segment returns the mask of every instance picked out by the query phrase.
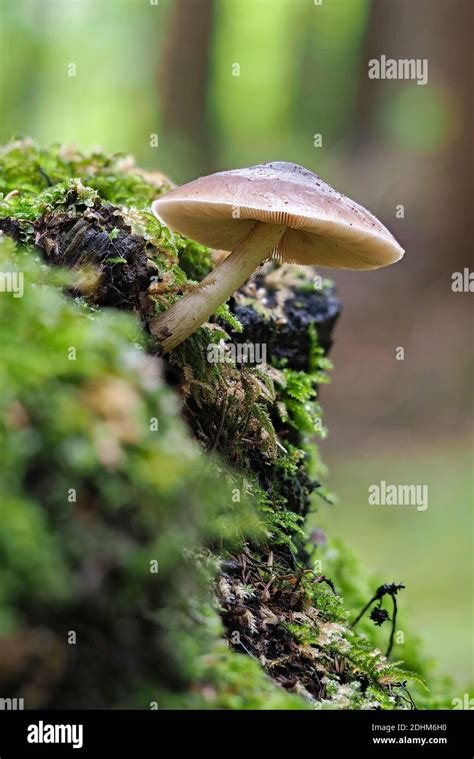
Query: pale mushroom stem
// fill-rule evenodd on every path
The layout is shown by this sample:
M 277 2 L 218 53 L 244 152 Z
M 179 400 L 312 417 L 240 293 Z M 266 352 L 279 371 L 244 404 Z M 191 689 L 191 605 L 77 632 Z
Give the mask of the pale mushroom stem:
M 242 286 L 256 269 L 269 258 L 286 230 L 285 226 L 257 222 L 250 232 L 225 260 L 204 279 L 195 291 L 185 296 L 163 313 L 151 320 L 149 325 L 152 335 L 157 338 L 162 353 L 168 352 L 181 343 L 206 321 L 222 303 L 226 302 L 233 293 Z

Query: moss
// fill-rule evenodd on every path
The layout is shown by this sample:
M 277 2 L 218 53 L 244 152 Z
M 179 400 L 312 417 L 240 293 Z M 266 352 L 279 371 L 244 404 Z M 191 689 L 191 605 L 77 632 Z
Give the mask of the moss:
M 125 705 L 129 708 L 143 708 L 143 703 L 157 709 L 166 702 L 167 708 L 178 709 L 202 709 L 209 710 L 220 709 L 243 710 L 308 710 L 312 708 L 311 704 L 299 695 L 289 693 L 283 688 L 275 685 L 274 681 L 264 672 L 260 664 L 247 655 L 236 653 L 220 642 L 204 657 L 200 660 L 200 670 L 192 691 L 186 695 L 182 693 L 166 694 L 164 702 L 159 691 L 152 684 L 140 691 L 139 699 L 129 700 Z
M 205 625 L 197 635 L 187 599 L 206 605 L 209 566 L 197 573 L 195 561 L 183 558 L 183 547 L 217 540 L 223 545 L 240 545 L 244 531 L 259 528 L 242 499 L 237 510 L 223 481 L 216 490 L 215 473 L 203 471 L 203 454 L 185 431 L 173 394 L 162 381 L 157 363 L 143 352 L 143 336 L 132 318 L 115 311 L 91 311 L 87 306 L 65 298 L 56 287 L 51 272 L 28 255 L 13 251 L 6 238 L 0 238 L 0 270 L 19 271 L 25 278 L 25 295 L 20 300 L 5 292 L 0 299 L 0 331 L 2 346 L 0 373 L 0 443 L 5 468 L 0 484 L 2 527 L 0 539 L 0 616 L 1 628 L 0 659 L 17 656 L 19 669 L 9 676 L 9 668 L 2 667 L 2 690 L 25 698 L 26 705 L 117 707 L 128 693 L 152 675 L 159 683 L 166 703 L 166 693 L 184 686 L 194 674 L 197 662 L 217 637 Z M 62 664 L 53 668 L 46 647 L 39 671 L 51 675 L 38 690 L 31 658 L 39 625 L 50 644 L 49 655 Z M 67 634 L 71 630 L 77 633 L 77 647 L 68 645 Z M 157 559 L 158 573 L 150 566 Z
M 419 676 L 433 679 L 415 639 L 395 653 L 405 664 L 383 657 L 386 634 L 364 617 L 355 629 L 349 623 L 376 589 L 344 547 L 316 548 L 325 563 L 323 575 L 306 536 L 305 519 L 320 498 L 332 499 L 325 485 L 325 468 L 313 439 L 325 436 L 318 387 L 328 380 L 331 365 L 327 356 L 340 307 L 329 281 L 316 291 L 311 269 L 268 266 L 161 363 L 166 381 L 155 375 L 157 347 L 146 334 L 147 321 L 194 287 L 211 270 L 211 251 L 166 229 L 149 211 L 150 201 L 171 185 L 163 175 L 143 173 L 130 159 L 94 152 L 86 154 L 56 146 L 44 151 L 27 140 L 7 145 L 0 154 L 0 229 L 23 245 L 26 251 L 4 252 L 3 266 L 19 266 L 34 284 L 20 303 L 3 297 L 0 304 L 6 349 L 2 378 L 4 417 L 14 420 L 3 432 L 9 479 L 4 486 L 5 502 L 10 504 L 2 549 L 0 615 L 4 645 L 17 646 L 46 619 L 65 666 L 38 703 L 57 704 L 60 683 L 62 704 L 82 705 L 85 694 L 97 691 L 97 705 L 170 705 L 211 708 L 410 708 L 406 684 L 410 680 L 420 704 L 442 704 L 437 695 L 428 702 Z M 230 348 L 240 342 L 267 347 L 267 362 L 239 362 Z M 76 624 L 87 641 L 75 664 L 64 642 L 64 630 Z M 150 580 L 149 560 L 160 556 L 159 579 Z M 223 360 L 209 361 L 209 346 L 223 345 Z M 44 262 L 78 270 L 74 276 L 44 266 Z M 108 642 L 109 659 L 100 644 L 93 654 L 92 637 Z M 126 654 L 132 663 L 122 671 L 113 664 Z M 70 504 L 64 493 L 75 488 L 79 500 Z M 159 434 L 151 433 L 149 419 L 159 418 Z M 75 346 L 78 360 L 66 361 L 69 346 Z M 83 279 L 86 267 L 92 267 L 97 278 Z M 12 553 L 8 546 L 18 543 L 23 549 Z M 85 656 L 91 656 L 88 668 L 80 668 Z M 60 288 L 76 299 L 66 300 Z
M 94 150 L 84 153 L 73 148 L 54 145 L 46 149 L 41 149 L 30 139 L 12 141 L 1 150 L 2 171 L 0 181 L 0 191 L 5 196 L 13 191 L 20 190 L 23 199 L 33 199 L 49 188 L 80 176 L 84 185 L 93 189 L 105 200 L 119 206 L 123 204 L 143 208 L 147 208 L 160 191 L 166 191 L 170 186 L 170 182 L 163 175 L 144 172 L 135 165 L 134 160 L 123 154 L 107 155 L 100 151 Z

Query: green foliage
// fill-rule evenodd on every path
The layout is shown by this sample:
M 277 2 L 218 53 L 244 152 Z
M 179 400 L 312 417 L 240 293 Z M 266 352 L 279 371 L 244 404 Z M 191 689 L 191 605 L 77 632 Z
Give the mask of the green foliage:
M 211 268 L 211 261 L 209 249 L 197 243 L 177 235 L 176 240 L 177 250 L 181 267 L 189 280 L 201 280 L 208 274 Z
M 325 437 L 327 433 L 326 429 L 322 426 L 322 410 L 320 404 L 316 401 L 318 385 L 329 383 L 328 371 L 332 370 L 332 363 L 325 357 L 324 352 L 318 342 L 317 332 L 313 323 L 308 330 L 310 342 L 309 359 L 309 372 L 299 371 L 283 366 L 279 409 L 282 419 L 304 434 Z
M 301 371 L 285 368 L 283 372 L 285 383 L 281 396 L 282 404 L 280 408 L 283 421 L 287 421 L 294 427 L 303 433 L 312 434 L 318 434 L 323 438 L 326 430 L 320 424 L 322 411 L 320 405 L 314 399 L 316 395 L 315 383 L 311 375 Z
M 309 372 L 313 379 L 313 381 L 316 385 L 327 384 L 330 380 L 328 373 L 334 368 L 331 360 L 327 358 L 323 349 L 319 343 L 317 331 L 314 323 L 308 326 L 309 343 L 310 343 L 308 356 L 309 364 Z
M 269 494 L 257 486 L 254 486 L 253 492 L 257 507 L 260 513 L 266 516 L 266 527 L 268 544 L 276 546 L 287 546 L 295 556 L 298 550 L 297 543 L 303 539 L 306 534 L 302 526 L 304 520 L 302 516 L 287 509 L 285 500 L 281 497 L 272 500 Z
M 420 640 L 407 619 L 402 603 L 396 629 L 404 631 L 403 644 L 394 646 L 393 657 L 403 661 L 403 665 L 388 662 L 383 666 L 389 681 L 393 680 L 392 675 L 400 682 L 407 682 L 410 693 L 419 709 L 431 709 L 452 708 L 451 700 L 454 687 L 449 678 L 442 678 L 436 673 L 433 661 L 426 657 Z M 350 609 L 352 620 L 369 599 L 380 584 L 379 579 L 368 575 L 350 549 L 339 541 L 332 540 L 329 545 L 321 550 L 321 559 L 326 571 L 331 577 L 344 600 L 345 609 Z M 376 627 L 366 614 L 357 625 L 356 630 L 359 643 L 360 655 L 370 664 L 370 652 L 375 647 L 384 650 L 387 645 L 387 629 Z M 356 665 L 359 654 L 356 649 L 351 657 Z
M 33 242 L 34 224 L 43 214 L 64 210 L 71 214 L 93 208 L 99 202 L 108 202 L 121 208 L 124 219 L 135 233 L 141 235 L 150 245 L 150 256 L 162 272 L 168 271 L 172 265 L 175 283 L 179 285 L 191 280 L 200 280 L 210 271 L 210 254 L 207 248 L 172 232 L 158 221 L 149 210 L 151 202 L 170 187 L 169 181 L 162 175 L 147 174 L 137 167 L 131 158 L 120 154 L 109 156 L 100 151 L 83 152 L 55 145 L 42 150 L 31 140 L 20 140 L 8 144 L 0 150 L 0 218 L 14 217 L 20 225 L 24 242 Z M 114 240 L 114 229 L 108 236 Z
M 71 209 L 71 207 L 92 208 L 97 202 L 99 196 L 95 190 L 82 184 L 80 180 L 70 179 L 49 188 L 38 194 L 21 192 L 12 196 L 0 203 L 0 216 L 7 217 L 14 217 L 20 224 L 25 234 L 25 242 L 32 241 L 33 228 L 31 222 L 35 221 L 41 214 L 50 212 L 54 209 Z
M 207 656 L 203 657 L 198 679 L 199 685 L 187 696 L 178 693 L 167 695 L 166 702 L 170 708 L 215 709 L 248 710 L 308 710 L 312 706 L 298 695 L 289 693 L 273 681 L 263 670 L 257 661 L 244 654 L 236 653 L 221 643 L 213 647 Z M 151 701 L 157 697 L 157 691 L 150 688 L 147 694 L 141 697 L 141 703 Z M 133 707 L 138 704 L 134 702 L 128 705 Z
M 238 319 L 233 315 L 227 303 L 224 303 L 219 306 L 215 313 L 216 317 L 237 332 L 242 332 L 242 326 Z
M 263 671 L 259 664 L 248 656 L 221 649 L 206 659 L 208 676 L 216 691 L 216 697 L 213 703 L 208 703 L 208 707 L 231 709 L 254 709 L 277 710 L 287 709 L 294 710 L 309 709 L 310 705 L 297 696 L 288 693 L 281 687 L 275 687 L 274 683 Z
M 92 188 L 105 200 L 119 206 L 122 205 L 142 207 L 148 206 L 159 193 L 156 185 L 149 181 L 144 173 L 136 167 L 131 159 L 123 154 L 107 155 L 100 151 L 93 150 L 87 153 L 55 145 L 41 150 L 32 140 L 19 140 L 8 144 L 2 149 L 0 159 L 0 191 L 5 196 L 13 191 L 21 189 L 21 196 L 33 203 L 35 197 L 52 186 L 62 184 L 80 176 L 84 186 Z M 169 188 L 169 184 L 163 177 L 162 188 Z

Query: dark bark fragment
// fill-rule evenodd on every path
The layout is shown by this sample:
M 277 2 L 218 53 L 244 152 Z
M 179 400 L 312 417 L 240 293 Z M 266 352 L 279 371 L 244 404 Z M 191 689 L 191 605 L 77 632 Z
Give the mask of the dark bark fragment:
M 142 237 L 133 234 L 116 208 L 108 203 L 93 210 L 86 210 L 83 215 L 72 214 L 68 211 L 49 214 L 42 217 L 35 223 L 36 233 L 35 243 L 42 251 L 47 262 L 77 270 L 93 267 L 100 275 L 99 283 L 88 299 L 96 305 L 109 306 L 140 312 L 143 310 L 144 300 L 151 276 L 145 250 L 146 242 Z

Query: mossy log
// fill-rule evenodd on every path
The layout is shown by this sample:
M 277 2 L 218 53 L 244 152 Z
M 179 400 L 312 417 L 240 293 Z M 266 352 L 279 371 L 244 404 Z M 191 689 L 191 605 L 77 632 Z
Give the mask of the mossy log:
M 268 265 L 217 311 L 210 321 L 163 359 L 148 330 L 149 320 L 199 283 L 222 253 L 210 251 L 165 229 L 149 212 L 150 201 L 171 184 L 166 178 L 139 170 L 129 158 L 57 148 L 41 151 L 28 140 L 7 145 L 0 156 L 0 219 L 2 267 L 23 271 L 30 283 L 22 302 L 1 297 L 0 330 L 10 348 L 4 355 L 2 444 L 14 473 L 1 484 L 8 516 L 0 559 L 0 571 L 11 579 L 0 603 L 0 692 L 26 698 L 28 707 L 68 708 L 164 705 L 185 708 L 410 708 L 405 682 L 427 672 L 415 642 L 404 648 L 411 673 L 378 650 L 385 636 L 364 619 L 356 630 L 349 623 L 375 590 L 347 550 L 333 543 L 325 547 L 309 540 L 305 520 L 320 498 L 330 500 L 315 438 L 325 436 L 319 397 L 331 367 L 327 356 L 341 306 L 330 283 L 318 280 L 310 268 Z M 32 558 L 6 548 L 17 543 L 22 529 L 30 538 Z M 14 343 L 27 347 L 27 360 L 18 362 Z M 20 447 L 20 435 L 34 435 L 35 446 Z M 255 346 L 265 347 L 265 361 L 255 354 Z M 75 631 L 77 646 L 67 639 Z

